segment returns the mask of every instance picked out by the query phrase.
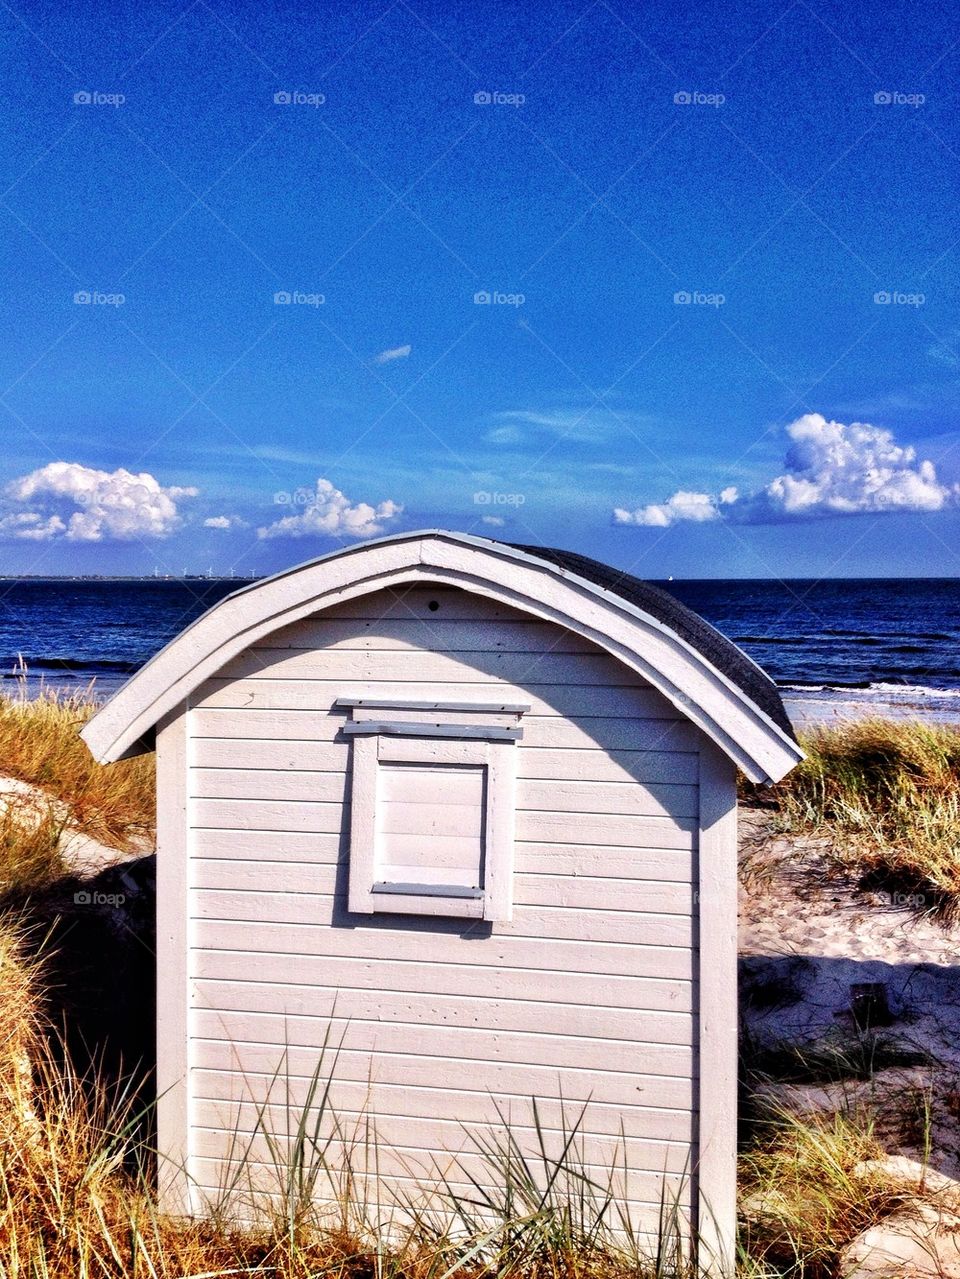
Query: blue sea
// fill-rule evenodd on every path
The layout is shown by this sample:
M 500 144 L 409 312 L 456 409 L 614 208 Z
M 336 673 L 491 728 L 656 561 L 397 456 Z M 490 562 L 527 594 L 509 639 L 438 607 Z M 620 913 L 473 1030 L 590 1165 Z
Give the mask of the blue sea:
M 960 579 L 880 579 L 812 581 L 672 581 L 659 584 L 698 612 L 743 649 L 779 683 L 792 718 L 799 723 L 851 717 L 878 710 L 896 716 L 960 720 Z M 94 695 L 105 698 L 187 624 L 243 583 L 228 579 L 57 579 L 0 579 L 0 687 L 15 690 L 22 656 L 31 693 L 41 685 L 76 692 L 93 684 Z

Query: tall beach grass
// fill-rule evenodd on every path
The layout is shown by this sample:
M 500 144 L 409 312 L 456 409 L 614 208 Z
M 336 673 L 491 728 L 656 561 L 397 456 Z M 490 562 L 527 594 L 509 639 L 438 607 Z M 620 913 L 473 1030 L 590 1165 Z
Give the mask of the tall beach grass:
M 960 917 L 960 726 L 870 719 L 807 731 L 800 738 L 807 757 L 769 795 L 782 831 L 824 835 L 830 838 L 829 856 L 841 871 L 854 876 L 862 888 L 886 892 L 892 900 L 950 921 Z M 755 788 L 746 787 L 746 799 L 761 798 Z
M 285 1116 L 279 1137 L 264 1103 L 256 1131 L 270 1150 L 271 1176 L 265 1180 L 239 1142 L 235 1169 L 197 1219 L 165 1215 L 158 1210 L 148 1150 L 138 1148 L 136 1100 L 95 1078 L 81 1079 L 46 1045 L 36 969 L 25 958 L 13 922 L 0 925 L 0 977 L 7 995 L 0 1022 L 0 1279 L 222 1279 L 243 1274 L 286 1279 L 444 1279 L 509 1275 L 526 1279 L 691 1279 L 678 1217 L 665 1197 L 657 1244 L 630 1232 L 629 1214 L 616 1193 L 619 1166 L 603 1177 L 587 1170 L 580 1145 L 582 1112 L 576 1113 L 557 1150 L 539 1127 L 539 1148 L 526 1149 L 507 1121 L 473 1142 L 487 1169 L 466 1191 L 456 1164 L 423 1185 L 429 1200 L 413 1195 L 382 1200 L 376 1187 L 378 1147 L 373 1124 L 348 1126 L 331 1103 L 337 1051 L 322 1051 L 306 1098 Z
M 154 761 L 150 754 L 103 767 L 94 760 L 78 733 L 97 708 L 89 690 L 68 696 L 44 689 L 37 697 L 28 698 L 23 690 L 16 696 L 0 696 L 0 774 L 38 787 L 62 806 L 59 818 L 107 845 L 121 849 L 134 848 L 152 835 L 155 819 Z

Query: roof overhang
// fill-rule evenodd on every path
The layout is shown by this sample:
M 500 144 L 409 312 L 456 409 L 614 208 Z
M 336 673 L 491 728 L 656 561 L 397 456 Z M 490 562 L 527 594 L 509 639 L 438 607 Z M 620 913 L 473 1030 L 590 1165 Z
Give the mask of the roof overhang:
M 253 584 L 225 598 L 177 636 L 121 688 L 86 725 L 81 734 L 96 759 L 106 763 L 150 750 L 156 726 L 183 704 L 200 685 L 241 652 L 272 632 L 317 612 L 377 590 L 417 583 L 444 583 L 485 596 L 571 630 L 606 650 L 659 690 L 679 712 L 698 726 L 755 782 L 777 781 L 804 757 L 799 745 L 744 692 L 692 645 L 643 609 L 569 570 L 502 543 L 465 534 L 431 530 L 391 536 L 339 550 Z

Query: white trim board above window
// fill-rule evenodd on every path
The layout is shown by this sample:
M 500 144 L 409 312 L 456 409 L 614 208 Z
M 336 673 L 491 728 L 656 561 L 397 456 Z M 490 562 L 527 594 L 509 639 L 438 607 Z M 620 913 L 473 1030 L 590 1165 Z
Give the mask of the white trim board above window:
M 523 734 L 518 720 L 529 707 L 520 704 L 412 702 L 340 698 L 335 705 L 349 709 L 351 718 L 344 726 L 353 754 L 349 884 L 349 910 L 358 913 L 398 913 L 508 921 L 511 915 L 517 743 Z

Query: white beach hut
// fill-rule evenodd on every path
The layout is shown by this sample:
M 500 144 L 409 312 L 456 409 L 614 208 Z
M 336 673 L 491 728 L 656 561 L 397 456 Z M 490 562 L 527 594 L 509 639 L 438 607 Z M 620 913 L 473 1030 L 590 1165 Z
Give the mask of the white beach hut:
M 340 1117 L 372 1116 L 379 1139 L 378 1176 L 387 1190 L 416 1194 L 437 1166 L 453 1180 L 487 1176 L 474 1141 L 507 1114 L 520 1141 L 536 1146 L 529 1099 L 536 1096 L 547 1139 L 562 1131 L 561 1094 L 568 1112 L 589 1099 L 582 1125 L 583 1159 L 599 1171 L 618 1153 L 625 1199 L 640 1226 L 655 1232 L 661 1195 L 674 1196 L 714 1256 L 730 1256 L 734 1228 L 736 1081 L 736 768 L 757 782 L 777 781 L 802 757 L 773 682 L 739 650 L 666 593 L 581 555 L 429 530 L 381 539 L 323 557 L 232 594 L 182 633 L 132 679 L 84 728 L 84 739 L 101 762 L 156 749 L 158 790 L 158 1125 L 164 1206 L 198 1213 L 220 1185 L 239 1134 L 257 1129 L 251 1094 L 267 1086 L 284 1050 L 294 1098 L 303 1095 L 330 1023 L 344 1036 L 332 1093 Z M 270 1163 L 261 1133 L 248 1152 L 252 1166 Z M 282 1141 L 288 1122 L 272 1108 L 263 1119 Z

